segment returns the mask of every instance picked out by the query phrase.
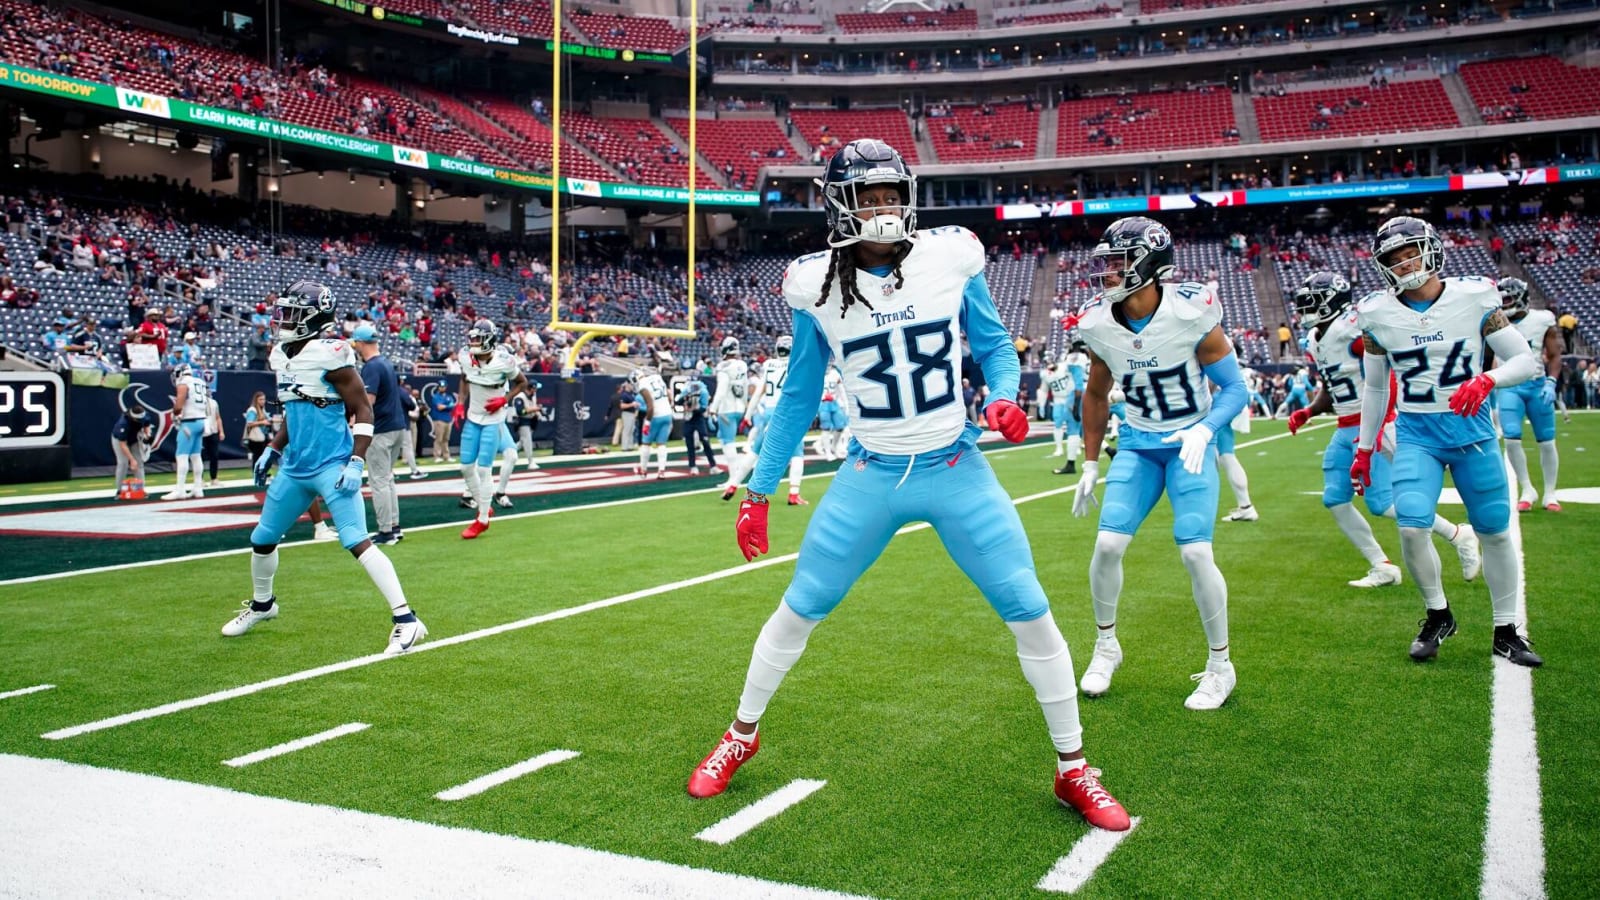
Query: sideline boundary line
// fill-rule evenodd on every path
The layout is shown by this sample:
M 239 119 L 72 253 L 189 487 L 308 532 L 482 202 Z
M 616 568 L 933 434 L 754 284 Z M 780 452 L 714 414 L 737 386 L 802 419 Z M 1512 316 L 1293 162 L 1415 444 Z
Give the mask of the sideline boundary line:
M 772 566 L 790 563 L 798 558 L 798 552 L 776 556 L 770 556 L 748 563 L 565 608 L 421 644 L 406 654 L 377 653 L 316 667 L 261 681 L 44 733 L 40 736 L 47 740 L 61 740 L 254 694 L 270 689 L 420 653 L 428 652 L 666 593 L 715 581 Z M 1075 484 L 1011 499 L 1013 506 L 1073 492 Z M 930 528 L 927 522 L 906 525 L 896 532 L 896 536 Z M 1289 436 L 1285 433 L 1238 445 L 1244 446 L 1276 440 Z M 1038 446 L 1032 443 L 999 449 L 1006 452 Z M 627 501 L 611 501 L 608 505 L 657 499 L 653 497 Z M 835 473 L 827 472 L 814 477 L 830 477 Z M 538 515 L 551 511 L 538 511 L 526 515 Z M 433 527 L 455 527 L 451 523 Z

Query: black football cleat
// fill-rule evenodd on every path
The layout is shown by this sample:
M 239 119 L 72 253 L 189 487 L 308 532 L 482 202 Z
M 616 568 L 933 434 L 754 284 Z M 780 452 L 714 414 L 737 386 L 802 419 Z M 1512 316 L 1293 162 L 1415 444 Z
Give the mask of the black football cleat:
M 1449 608 L 1441 610 L 1428 610 L 1426 618 L 1419 623 L 1420 629 L 1410 648 L 1410 658 L 1420 662 L 1436 658 L 1441 642 L 1457 632 L 1457 625 Z
M 1541 667 L 1543 660 L 1531 648 L 1530 644 L 1518 633 L 1516 625 L 1503 625 L 1495 627 L 1492 648 L 1493 655 L 1505 658 L 1514 664 L 1531 668 Z
M 1053 470 L 1054 474 L 1062 475 L 1073 474 L 1077 472 L 1075 460 L 1069 460 L 1062 466 Z

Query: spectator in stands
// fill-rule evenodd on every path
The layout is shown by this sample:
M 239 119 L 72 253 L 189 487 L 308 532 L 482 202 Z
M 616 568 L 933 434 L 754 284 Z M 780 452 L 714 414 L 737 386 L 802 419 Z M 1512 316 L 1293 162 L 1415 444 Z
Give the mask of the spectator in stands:
M 65 366 L 65 361 L 59 358 L 65 353 L 68 344 L 69 330 L 73 321 L 67 316 L 60 316 L 47 326 L 40 339 L 45 351 L 46 356 L 52 361 L 53 366 Z
M 1569 310 L 1562 310 L 1557 317 L 1557 323 L 1562 335 L 1566 354 L 1573 354 L 1576 335 L 1579 319 Z
M 1290 348 L 1294 340 L 1293 334 L 1286 322 L 1281 321 L 1277 333 L 1279 348 L 1279 354 L 1280 359 L 1291 359 Z
M 269 367 L 269 359 L 273 341 L 266 324 L 257 324 L 253 326 L 251 333 L 247 339 L 247 369 L 254 371 L 267 371 Z

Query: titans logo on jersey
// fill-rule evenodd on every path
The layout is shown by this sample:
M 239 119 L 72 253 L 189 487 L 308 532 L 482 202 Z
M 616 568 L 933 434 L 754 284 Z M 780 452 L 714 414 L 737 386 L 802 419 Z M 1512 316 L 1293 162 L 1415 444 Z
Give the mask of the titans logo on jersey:
M 1362 360 L 1364 353 L 1361 330 L 1355 310 L 1350 310 L 1330 323 L 1320 338 L 1313 333 L 1309 338 L 1308 353 L 1320 373 L 1337 416 L 1359 415 L 1361 406 Z
M 509 408 L 503 408 L 494 413 L 486 412 L 485 405 L 489 399 L 507 396 L 510 383 L 515 380 L 520 371 L 520 364 L 514 353 L 507 347 L 497 345 L 488 359 L 481 361 L 465 347 L 458 353 L 458 360 L 462 373 L 468 385 L 468 417 L 479 424 L 491 425 L 505 422 L 509 414 Z
M 307 341 L 293 358 L 289 357 L 280 344 L 274 346 L 269 357 L 269 365 L 276 375 L 278 398 L 282 403 L 289 439 L 281 465 L 281 472 L 292 477 L 308 477 L 332 465 L 342 465 L 352 453 L 353 441 L 346 420 L 345 405 L 337 390 L 325 377 L 330 372 L 357 365 L 351 344 L 342 339 L 322 338 Z
M 887 266 L 880 271 L 856 270 L 856 285 L 871 305 L 853 304 L 840 317 L 841 295 L 835 282 L 823 307 L 817 307 L 830 260 L 826 253 L 797 258 L 785 272 L 782 291 L 792 309 L 813 315 L 842 374 L 848 413 L 855 439 L 870 452 L 894 455 L 921 453 L 948 446 L 962 434 L 967 422 L 960 396 L 960 331 L 965 291 L 969 280 L 984 270 L 983 247 L 967 229 L 951 226 L 916 232 L 912 248 L 900 266 L 905 283 L 898 289 Z
M 1442 278 L 1444 289 L 1438 298 L 1421 310 L 1388 292 L 1368 297 L 1357 309 L 1358 324 L 1365 335 L 1384 350 L 1397 379 L 1397 440 L 1439 448 L 1461 447 L 1495 437 L 1487 403 L 1472 419 L 1453 414 L 1448 403 L 1456 388 L 1479 374 L 1485 343 L 1481 334 L 1485 320 L 1502 307 L 1496 284 L 1484 278 Z
M 1156 311 L 1137 333 L 1114 316 L 1114 305 L 1097 299 L 1086 306 L 1078 323 L 1079 332 L 1095 355 L 1106 364 L 1127 399 L 1127 424 L 1136 431 L 1159 433 L 1176 431 L 1199 422 L 1210 411 L 1211 395 L 1203 381 L 1204 375 L 1194 349 L 1221 322 L 1222 308 L 1215 295 L 1202 283 L 1161 284 L 1162 299 Z

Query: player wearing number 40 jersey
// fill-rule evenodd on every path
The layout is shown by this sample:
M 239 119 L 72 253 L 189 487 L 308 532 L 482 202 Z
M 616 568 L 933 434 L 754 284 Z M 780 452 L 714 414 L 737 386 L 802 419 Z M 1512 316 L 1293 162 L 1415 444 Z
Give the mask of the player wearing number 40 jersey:
M 1527 341 L 1506 319 L 1495 283 L 1475 277 L 1441 279 L 1445 247 L 1432 226 L 1418 218 L 1396 217 L 1382 224 L 1373 239 L 1372 259 L 1391 290 L 1366 298 L 1357 308 L 1357 321 L 1364 334 L 1364 385 L 1358 442 L 1351 476 L 1361 488 L 1372 484 L 1375 442 L 1389 407 L 1391 367 L 1398 378 L 1398 411 L 1392 481 L 1404 561 L 1423 595 L 1427 612 L 1409 652 L 1418 662 L 1436 657 L 1441 642 L 1457 631 L 1440 580 L 1440 565 L 1430 534 L 1447 469 L 1482 545 L 1484 579 L 1490 591 L 1495 625 L 1491 651 L 1519 665 L 1536 666 L 1542 662 L 1519 633 L 1516 620 L 1521 571 L 1510 535 L 1508 485 L 1486 399 L 1494 389 L 1519 385 L 1540 373 Z M 1485 373 L 1475 369 L 1487 347 L 1500 363 Z
M 1213 559 L 1212 539 L 1219 495 L 1215 435 L 1244 409 L 1247 393 L 1234 351 L 1221 326 L 1222 306 L 1212 290 L 1198 283 L 1163 284 L 1174 268 L 1173 237 L 1164 225 L 1142 216 L 1114 221 L 1092 252 L 1091 278 L 1100 292 L 1082 312 L 1077 326 L 1091 353 L 1083 413 L 1086 459 L 1073 501 L 1074 515 L 1087 515 L 1098 478 L 1098 456 L 1108 419 L 1108 394 L 1117 385 L 1126 396 L 1127 422 L 1119 429 L 1119 450 L 1110 467 L 1090 571 L 1090 586 L 1099 633 L 1093 656 L 1081 683 L 1087 696 L 1105 694 L 1123 656 L 1116 634 L 1116 612 L 1123 581 L 1122 559 L 1136 531 L 1165 491 L 1174 511 L 1174 535 L 1188 573 L 1210 654 L 1204 671 L 1192 677 L 1198 684 L 1184 704 L 1192 710 L 1216 710 L 1235 687 L 1236 675 L 1228 653 L 1227 586 Z M 1214 399 L 1203 380 L 1219 386 Z
M 1360 425 L 1363 341 L 1354 305 L 1351 284 L 1342 276 L 1328 271 L 1311 274 L 1293 296 L 1301 321 L 1310 326 L 1307 353 L 1322 376 L 1322 385 L 1309 405 L 1290 414 L 1287 426 L 1293 434 L 1316 414 L 1332 411 L 1339 419 L 1323 457 L 1324 490 L 1322 500 L 1344 534 L 1369 562 L 1369 570 L 1364 577 L 1348 582 L 1352 587 L 1369 588 L 1401 583 L 1400 567 L 1393 565 L 1376 540 L 1369 524 L 1352 505 L 1355 494 L 1349 475 Z M 1391 486 L 1391 459 L 1395 442 L 1393 425 L 1386 422 L 1378 456 L 1373 459 L 1373 484 L 1363 492 L 1367 509 L 1372 515 L 1395 518 Z M 1470 525 L 1455 525 L 1435 513 L 1431 530 L 1451 542 L 1458 555 L 1466 581 L 1476 578 L 1481 564 L 1476 536 Z
M 1018 514 L 975 443 L 980 430 L 965 419 L 959 373 L 963 331 L 991 389 L 985 417 L 1009 442 L 1018 443 L 1028 434 L 1028 416 L 1014 403 L 1020 376 L 1019 362 L 985 285 L 983 247 L 972 233 L 959 227 L 915 231 L 915 181 L 897 152 L 878 140 L 857 140 L 835 153 L 821 182 L 833 251 L 799 258 L 785 272 L 782 291 L 792 310 L 794 339 L 786 386 L 766 429 L 767 452 L 762 452 L 736 524 L 740 549 L 749 560 L 767 551 L 767 494 L 776 487 L 790 451 L 800 443 L 817 411 L 830 356 L 843 373 L 853 437 L 845 460 L 806 528 L 792 582 L 757 638 L 735 722 L 688 780 L 689 794 L 706 798 L 724 792 L 734 771 L 759 750 L 757 724 L 786 673 L 798 661 L 812 632 L 885 548 L 897 529 L 911 521 L 929 521 L 952 556 L 1013 632 L 1023 673 L 1034 689 L 1058 755 L 1055 795 L 1100 828 L 1127 830 L 1131 819 L 1085 764 L 1070 655 L 1033 568 L 1031 551 Z

